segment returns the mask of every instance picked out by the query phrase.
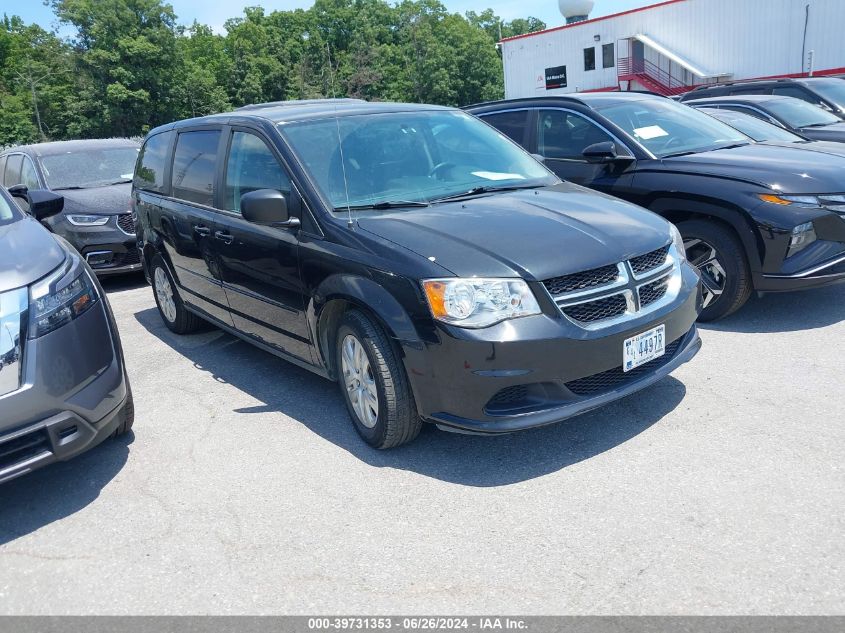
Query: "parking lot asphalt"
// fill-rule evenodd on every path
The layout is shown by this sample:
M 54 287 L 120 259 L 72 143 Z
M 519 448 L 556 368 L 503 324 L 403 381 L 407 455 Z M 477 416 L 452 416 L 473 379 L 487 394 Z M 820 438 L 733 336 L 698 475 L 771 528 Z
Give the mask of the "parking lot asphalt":
M 845 614 L 845 287 L 755 299 L 739 314 L 701 331 L 705 346 L 699 356 L 659 384 L 605 408 L 551 427 L 500 437 L 464 436 L 427 428 L 415 443 L 384 453 L 369 448 L 355 434 L 336 386 L 214 329 L 186 337 L 171 335 L 157 315 L 150 288 L 137 279 L 106 282 L 122 335 L 137 411 L 134 434 L 0 487 L 0 613 L 7 614 L 337 614 L 547 614 Z

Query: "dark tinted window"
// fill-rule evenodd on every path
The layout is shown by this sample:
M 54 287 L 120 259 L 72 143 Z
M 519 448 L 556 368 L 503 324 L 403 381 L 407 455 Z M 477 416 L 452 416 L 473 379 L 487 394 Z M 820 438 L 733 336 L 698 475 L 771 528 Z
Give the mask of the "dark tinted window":
M 483 116 L 483 120 L 519 144 L 524 146 L 528 123 L 529 111 L 523 110 L 521 111 L 512 111 L 493 114 Z
M 614 43 L 602 45 L 602 50 L 603 68 L 611 68 L 615 66 Z
M 244 194 L 261 189 L 271 189 L 283 192 L 290 203 L 291 181 L 273 153 L 262 139 L 253 134 L 236 131 L 233 135 L 227 163 L 224 209 L 240 213 L 240 199 Z
M 135 188 L 163 193 L 165 180 L 165 171 L 167 159 L 167 153 L 172 133 L 166 132 L 149 137 L 140 152 L 137 162 L 134 179 Z
M 820 100 L 816 98 L 808 92 L 800 87 L 795 85 L 785 85 L 781 86 L 777 86 L 772 90 L 772 94 L 792 97 L 811 102 L 819 102 Z
M 209 206 L 213 206 L 214 196 L 214 185 L 217 151 L 220 134 L 220 130 L 204 130 L 198 131 L 179 133 L 173 162 L 172 179 L 173 196 L 188 201 Z
M 538 141 L 538 150 L 545 158 L 558 159 L 585 160 L 582 154 L 584 149 L 590 145 L 601 142 L 613 141 L 612 137 L 586 118 L 571 112 L 556 110 L 540 110 L 539 116 Z
M 595 69 L 595 47 L 584 48 L 584 71 L 591 71 Z
M 21 183 L 21 169 L 23 157 L 21 154 L 15 154 L 8 156 L 5 171 L 4 184 L 7 188 Z

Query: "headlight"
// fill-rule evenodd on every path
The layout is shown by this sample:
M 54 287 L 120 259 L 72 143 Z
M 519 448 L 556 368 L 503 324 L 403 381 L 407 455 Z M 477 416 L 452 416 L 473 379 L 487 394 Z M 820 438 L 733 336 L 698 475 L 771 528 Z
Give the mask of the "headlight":
M 29 338 L 36 338 L 44 335 L 70 322 L 88 311 L 98 300 L 98 290 L 84 269 L 76 278 L 60 290 L 49 291 L 49 285 L 37 284 L 31 288 L 30 295 Z
M 686 255 L 683 237 L 678 229 L 673 223 L 670 230 L 674 246 L 677 253 L 679 262 L 686 261 Z
M 73 215 L 66 215 L 67 220 L 74 226 L 101 226 L 106 224 L 109 220 L 111 216 L 73 214 Z
M 540 314 L 540 308 L 527 283 L 522 280 L 469 278 L 428 279 L 422 283 L 430 309 L 435 319 L 457 326 L 475 328 L 486 327 L 505 320 L 529 315 Z

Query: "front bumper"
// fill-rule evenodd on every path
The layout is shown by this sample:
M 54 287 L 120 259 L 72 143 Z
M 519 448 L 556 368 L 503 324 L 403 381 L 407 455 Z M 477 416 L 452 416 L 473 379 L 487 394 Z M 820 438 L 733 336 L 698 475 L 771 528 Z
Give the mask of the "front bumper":
M 845 282 L 845 255 L 840 255 L 826 261 L 791 274 L 770 274 L 762 273 L 754 282 L 755 289 L 760 292 L 783 292 L 818 288 Z
M 71 224 L 64 218 L 60 218 L 52 227 L 54 231 L 70 242 L 83 257 L 99 277 L 142 271 L 142 265 L 136 236 L 125 232 L 117 226 L 117 216 L 113 216 L 105 226 L 78 227 Z
M 579 327 L 562 316 L 547 314 L 508 321 L 484 330 L 461 330 L 457 328 L 439 328 L 439 342 L 403 346 L 406 367 L 420 415 L 431 422 L 458 429 L 483 433 L 502 433 L 555 423 L 603 405 L 653 384 L 690 359 L 699 351 L 701 344 L 695 325 L 701 306 L 698 276 L 686 263 L 683 267 L 682 287 L 675 301 L 659 310 L 604 329 L 589 331 Z M 667 355 L 628 374 L 621 372 L 624 340 L 663 324 L 666 329 Z

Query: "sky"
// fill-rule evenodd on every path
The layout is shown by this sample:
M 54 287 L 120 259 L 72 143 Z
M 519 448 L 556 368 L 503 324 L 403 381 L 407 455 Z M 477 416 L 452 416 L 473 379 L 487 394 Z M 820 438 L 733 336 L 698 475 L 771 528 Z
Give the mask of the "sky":
M 313 4 L 313 0 L 227 0 L 223 2 L 204 0 L 168 0 L 178 17 L 180 23 L 189 24 L 195 20 L 208 25 L 222 33 L 225 19 L 242 15 L 243 6 L 263 6 L 267 11 L 306 8 Z M 556 0 L 522 0 L 518 2 L 511 0 L 441 0 L 450 11 L 463 13 L 471 10 L 479 12 L 490 7 L 505 20 L 531 16 L 540 18 L 550 26 L 556 26 L 564 22 L 559 12 Z M 49 30 L 59 27 L 52 12 L 41 0 L 0 0 L 0 14 L 18 15 L 28 22 L 35 22 Z M 597 0 L 591 18 L 652 4 L 659 0 Z M 68 33 L 61 29 L 63 35 Z

